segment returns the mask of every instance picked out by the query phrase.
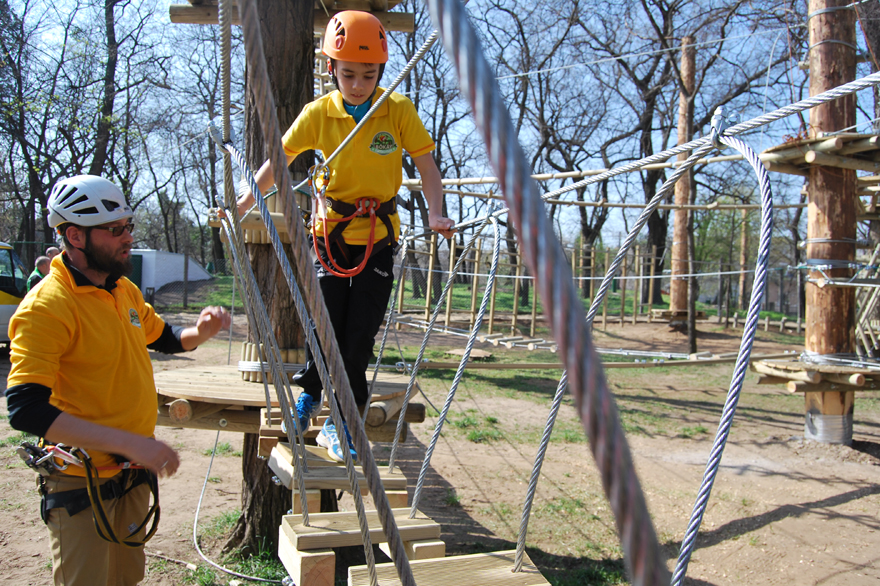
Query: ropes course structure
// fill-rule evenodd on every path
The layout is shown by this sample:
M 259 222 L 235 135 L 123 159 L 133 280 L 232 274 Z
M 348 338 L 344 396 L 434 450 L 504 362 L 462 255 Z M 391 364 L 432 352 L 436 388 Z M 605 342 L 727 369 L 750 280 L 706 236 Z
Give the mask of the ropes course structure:
M 389 470 L 394 470 L 406 415 L 429 340 L 446 297 L 483 230 L 491 224 L 493 235 L 492 260 L 480 307 L 424 457 L 408 516 L 415 518 L 431 457 L 482 326 L 498 268 L 500 253 L 499 217 L 507 216 L 511 220 L 548 318 L 564 370 L 557 387 L 536 456 L 524 502 L 515 557 L 510 571 L 522 572 L 530 516 L 541 469 L 564 394 L 570 389 L 615 518 L 628 576 L 635 585 L 682 584 L 731 427 L 751 354 L 767 277 L 774 205 L 768 173 L 757 154 L 735 135 L 880 83 L 880 72 L 726 129 L 720 111 L 714 120 L 712 134 L 618 168 L 602 171 L 549 193 L 541 193 L 519 143 L 494 76 L 462 3 L 457 0 L 428 0 L 435 31 L 342 144 L 313 173 L 324 172 L 374 112 L 439 38 L 457 69 L 459 85 L 472 110 L 506 207 L 493 206 L 485 216 L 460 223 L 456 229 L 473 228 L 470 240 L 455 265 L 427 323 L 418 356 L 409 368 L 409 377 L 390 453 Z M 599 309 L 625 257 L 650 217 L 661 205 L 677 181 L 695 165 L 706 160 L 711 150 L 731 146 L 749 163 L 757 177 L 761 193 L 760 243 L 746 322 L 727 397 L 674 573 L 670 577 L 634 466 L 632 456 L 590 332 Z M 222 224 L 249 320 L 261 345 L 260 370 L 271 375 L 288 441 L 294 447 L 294 470 L 304 526 L 310 525 L 304 476 L 308 469 L 303 433 L 291 410 L 293 399 L 283 360 L 246 254 L 232 177 L 233 160 L 249 185 L 302 323 L 337 428 L 347 421 L 366 482 L 374 501 L 400 583 L 409 586 L 416 582 L 363 425 L 370 399 L 362 412 L 357 408 L 311 260 L 308 235 L 302 223 L 282 150 L 254 0 L 238 1 L 250 79 L 263 134 L 266 138 L 292 254 L 289 259 L 251 171 L 231 139 L 229 115 L 229 34 L 232 0 L 220 0 L 220 12 L 224 105 L 222 133 L 213 126 L 210 133 L 223 152 L 225 200 Z M 674 166 L 674 172 L 643 210 L 608 268 L 588 311 L 584 309 L 564 253 L 543 207 L 564 193 L 689 152 L 687 160 Z M 355 465 L 346 441 L 341 442 L 344 464 L 354 498 L 371 586 L 379 584 L 370 534 Z M 390 331 L 398 313 L 394 294 L 391 302 L 373 376 L 375 382 Z M 411 233 L 401 238 L 404 257 L 411 241 L 423 235 Z M 262 376 L 268 412 L 271 400 L 267 376 Z

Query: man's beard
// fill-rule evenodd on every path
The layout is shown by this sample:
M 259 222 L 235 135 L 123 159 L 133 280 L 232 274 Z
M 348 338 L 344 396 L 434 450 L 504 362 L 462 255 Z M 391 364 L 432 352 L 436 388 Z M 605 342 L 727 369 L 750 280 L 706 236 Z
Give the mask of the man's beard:
M 86 240 L 85 247 L 81 250 L 86 258 L 88 268 L 100 272 L 108 273 L 108 282 L 114 282 L 123 276 L 129 276 L 133 271 L 133 266 L 130 255 L 126 260 L 117 260 L 108 252 L 96 249 L 92 244 L 89 231 L 86 236 Z

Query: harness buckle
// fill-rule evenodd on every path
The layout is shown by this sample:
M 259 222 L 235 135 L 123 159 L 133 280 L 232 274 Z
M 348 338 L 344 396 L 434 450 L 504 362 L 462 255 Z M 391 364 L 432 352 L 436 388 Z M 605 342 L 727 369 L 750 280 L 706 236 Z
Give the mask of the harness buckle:
M 50 452 L 29 442 L 24 442 L 15 450 L 27 466 L 37 472 L 40 476 L 47 477 L 56 471 L 61 471 L 67 468 L 67 464 L 62 467 L 56 464 Z

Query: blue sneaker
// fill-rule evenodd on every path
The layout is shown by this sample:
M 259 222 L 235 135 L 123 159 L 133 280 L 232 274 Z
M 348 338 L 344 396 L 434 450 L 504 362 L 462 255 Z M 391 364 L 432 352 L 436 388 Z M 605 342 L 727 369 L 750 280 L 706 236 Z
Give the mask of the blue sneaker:
M 296 402 L 295 409 L 296 417 L 298 417 L 302 433 L 305 433 L 309 428 L 311 418 L 315 417 L 320 413 L 322 406 L 320 401 L 316 401 L 312 396 L 303 391 L 299 396 Z M 282 431 L 286 434 L 286 425 L 282 419 Z
M 318 445 L 327 449 L 330 457 L 339 462 L 343 462 L 344 459 L 335 425 L 329 417 L 325 422 L 321 430 L 316 439 Z M 344 428 L 353 462 L 357 460 L 357 455 L 345 423 Z

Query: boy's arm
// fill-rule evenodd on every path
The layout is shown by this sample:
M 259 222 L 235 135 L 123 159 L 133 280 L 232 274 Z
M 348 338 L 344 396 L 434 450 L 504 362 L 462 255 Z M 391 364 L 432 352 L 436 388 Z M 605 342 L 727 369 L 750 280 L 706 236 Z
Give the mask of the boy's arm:
M 266 160 L 265 162 L 257 172 L 254 177 L 261 192 L 265 194 L 267 190 L 275 184 L 274 177 L 274 171 L 270 160 Z M 253 194 L 249 188 L 245 188 L 235 204 L 241 217 L 253 204 L 255 200 Z M 287 155 L 287 165 L 290 165 L 294 157 Z
M 443 199 L 441 178 L 440 173 L 430 152 L 413 158 L 421 178 L 422 190 L 427 200 L 429 211 L 429 227 L 449 239 L 456 232 L 454 228 L 455 222 L 442 215 L 442 209 Z

